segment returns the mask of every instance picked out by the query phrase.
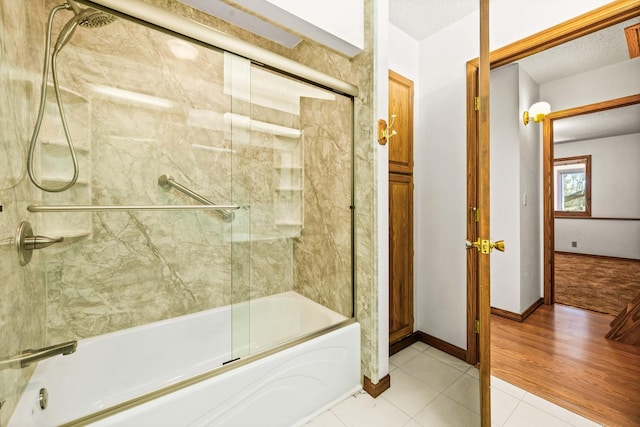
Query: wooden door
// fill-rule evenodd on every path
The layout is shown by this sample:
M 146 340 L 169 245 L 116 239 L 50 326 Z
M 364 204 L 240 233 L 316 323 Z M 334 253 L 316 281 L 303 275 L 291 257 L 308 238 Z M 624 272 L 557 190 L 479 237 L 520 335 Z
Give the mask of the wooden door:
M 392 344 L 413 333 L 413 179 L 411 175 L 404 174 L 390 173 L 389 178 L 389 268 L 390 272 L 389 313 L 389 342 Z
M 389 155 L 389 173 L 394 172 L 408 174 L 413 174 L 413 82 L 390 70 L 389 77 L 389 123 L 393 123 L 393 128 L 397 133 L 390 139 L 388 151 Z M 391 117 L 395 114 L 395 120 Z
M 413 82 L 390 70 L 389 75 L 389 121 L 396 133 L 388 142 L 389 154 L 389 343 L 392 344 L 413 333 L 413 175 Z M 395 120 L 390 117 L 395 114 Z

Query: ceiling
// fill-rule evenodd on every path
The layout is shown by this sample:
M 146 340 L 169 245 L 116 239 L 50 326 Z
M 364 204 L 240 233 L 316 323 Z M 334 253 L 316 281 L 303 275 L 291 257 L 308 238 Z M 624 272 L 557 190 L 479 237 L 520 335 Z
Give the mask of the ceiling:
M 518 61 L 537 83 L 541 84 L 586 71 L 596 69 L 629 59 L 623 28 L 640 22 L 640 16 L 630 20 L 543 52 Z M 391 23 L 416 40 L 420 41 L 478 9 L 478 0 L 389 0 L 389 19 Z
M 597 69 L 617 63 L 629 60 L 629 55 L 626 40 L 624 33 L 624 28 L 640 22 L 640 16 L 582 37 L 520 60 L 518 62 L 531 76 L 536 82 L 540 84 L 588 71 Z
M 623 28 L 640 22 L 640 16 L 632 19 L 517 61 L 538 84 L 542 84 L 584 72 L 597 69 L 620 62 L 630 60 Z M 420 41 L 478 9 L 478 0 L 389 0 L 389 18 L 391 23 L 418 41 Z M 581 116 L 556 122 L 554 129 L 556 143 L 635 133 L 640 133 L 639 107 L 624 109 L 617 109 L 606 112 Z M 561 122 L 561 127 L 556 129 Z
M 423 39 L 480 8 L 478 0 L 389 0 L 389 19 L 391 23 L 418 41 L 422 41 Z

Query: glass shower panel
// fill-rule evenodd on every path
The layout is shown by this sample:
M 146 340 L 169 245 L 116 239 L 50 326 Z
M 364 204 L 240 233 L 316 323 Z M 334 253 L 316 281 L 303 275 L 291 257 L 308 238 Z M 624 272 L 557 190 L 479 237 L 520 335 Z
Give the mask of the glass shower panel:
M 58 70 L 62 100 L 80 165 L 80 179 L 70 190 L 60 193 L 36 192 L 30 203 L 45 205 L 139 206 L 198 205 L 204 203 L 175 188 L 181 185 L 214 204 L 232 204 L 232 183 L 233 151 L 223 115 L 231 109 L 231 96 L 225 91 L 224 54 L 121 18 L 101 28 L 79 28 L 59 55 Z M 46 273 L 47 299 L 47 340 L 49 344 L 91 337 L 215 308 L 231 305 L 232 241 L 233 222 L 226 220 L 224 213 L 213 210 L 156 211 L 127 209 L 110 212 L 29 213 L 38 234 L 65 237 L 64 243 L 36 252 L 33 260 L 42 264 Z M 45 117 L 37 148 L 36 173 L 44 181 L 58 185 L 70 175 L 71 165 L 50 82 Z M 54 25 L 54 35 L 60 31 L 66 20 L 58 17 Z M 223 333 L 229 349 L 231 345 L 231 329 Z M 60 12 L 68 19 L 72 12 Z
M 232 359 L 242 358 L 250 354 L 250 291 L 252 263 L 251 258 L 251 243 L 252 187 L 250 182 L 252 163 L 252 136 L 247 119 L 250 113 L 250 61 L 233 54 L 224 52 L 224 91 L 230 98 L 230 108 L 223 113 L 226 139 L 231 142 L 232 154 L 232 195 L 234 202 L 241 207 L 234 214 L 234 220 L 230 223 L 227 235 L 231 240 L 231 276 L 232 281 L 231 298 Z
M 255 353 L 318 331 L 353 315 L 352 269 L 352 193 L 353 99 L 252 64 L 250 72 L 250 102 L 248 115 L 233 114 L 233 125 L 250 129 L 251 154 L 249 174 L 251 191 L 250 242 L 250 350 Z M 315 320 L 327 317 L 325 323 Z

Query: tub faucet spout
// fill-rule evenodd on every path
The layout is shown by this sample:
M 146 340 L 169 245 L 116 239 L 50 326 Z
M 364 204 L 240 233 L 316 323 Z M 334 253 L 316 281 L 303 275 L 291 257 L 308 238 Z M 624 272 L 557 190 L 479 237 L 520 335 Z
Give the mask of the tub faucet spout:
M 0 360 L 0 369 L 7 368 L 24 368 L 34 363 L 60 354 L 67 355 L 74 353 L 77 348 L 77 342 L 75 340 L 38 349 L 29 349 L 25 350 L 20 354 L 14 357 L 4 360 Z

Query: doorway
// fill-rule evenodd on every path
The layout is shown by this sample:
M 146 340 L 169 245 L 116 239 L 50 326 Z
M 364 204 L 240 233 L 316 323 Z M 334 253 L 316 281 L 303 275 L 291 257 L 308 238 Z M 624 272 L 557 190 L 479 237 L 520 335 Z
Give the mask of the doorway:
M 545 255 L 553 269 L 545 276 L 544 297 L 546 304 L 559 303 L 616 316 L 638 295 L 640 288 L 637 277 L 640 266 L 636 224 L 640 219 L 634 202 L 627 197 L 620 198 L 620 194 L 637 195 L 637 181 L 630 173 L 634 168 L 639 127 L 636 119 L 640 111 L 640 94 L 638 94 L 554 112 L 548 115 L 544 123 L 543 147 L 548 154 L 543 165 L 543 175 L 547 181 L 544 186 L 545 214 Z M 572 173 L 580 179 L 584 174 L 585 186 L 573 194 L 563 190 L 560 179 L 564 172 L 574 170 L 574 165 L 583 159 L 587 166 L 583 172 Z M 599 192 L 599 197 L 592 201 L 591 188 L 595 185 Z M 597 165 L 594 175 L 591 171 L 593 162 Z M 577 153 L 588 154 L 581 156 L 573 156 Z
M 497 68 L 528 56 L 627 20 L 639 14 L 638 6 L 632 2 L 616 2 L 602 7 L 494 51 L 490 55 L 491 69 Z M 477 99 L 479 79 L 478 72 L 480 62 L 477 58 L 467 63 L 467 202 L 467 236 L 472 241 L 476 236 L 477 204 L 477 186 L 478 166 L 477 161 L 478 139 L 478 122 Z M 477 262 L 473 261 L 474 251 L 469 251 L 467 263 L 467 363 L 479 363 L 479 347 L 491 343 L 478 343 L 476 328 L 479 317 Z M 543 240 L 544 250 L 544 270 L 545 304 L 552 304 L 548 287 L 553 286 L 553 233 L 546 233 Z M 543 209 L 545 230 L 553 218 L 553 208 L 546 205 Z M 553 157 L 547 151 L 543 155 L 543 162 L 552 161 Z M 543 187 L 549 185 L 550 177 L 545 172 Z

